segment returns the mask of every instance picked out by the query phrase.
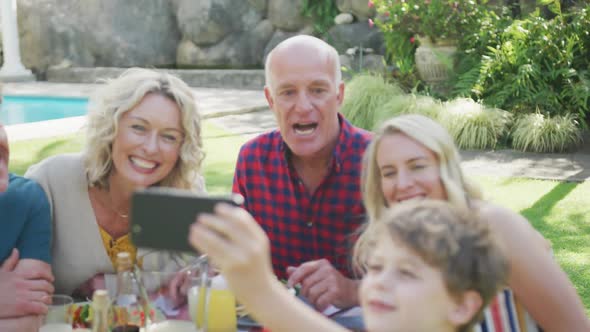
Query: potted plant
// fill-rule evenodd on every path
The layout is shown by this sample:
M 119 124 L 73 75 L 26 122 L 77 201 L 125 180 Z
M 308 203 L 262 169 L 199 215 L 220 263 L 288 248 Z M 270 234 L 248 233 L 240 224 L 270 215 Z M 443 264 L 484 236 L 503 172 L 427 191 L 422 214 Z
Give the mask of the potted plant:
M 453 65 L 453 56 L 456 50 L 457 41 L 465 31 L 476 24 L 486 0 L 374 0 L 369 2 L 369 6 L 375 6 L 378 14 L 374 22 L 384 31 L 387 44 L 399 52 L 407 41 L 399 40 L 402 35 L 410 39 L 411 44 L 419 43 L 414 56 L 417 69 L 420 76 L 427 83 L 434 85 L 446 80 Z

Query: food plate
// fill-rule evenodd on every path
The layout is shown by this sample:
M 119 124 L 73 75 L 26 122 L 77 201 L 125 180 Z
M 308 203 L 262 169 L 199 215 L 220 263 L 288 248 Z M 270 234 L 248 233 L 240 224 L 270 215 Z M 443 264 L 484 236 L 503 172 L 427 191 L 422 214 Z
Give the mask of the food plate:
M 91 302 L 86 301 L 84 302 L 78 302 L 71 305 L 69 310 L 72 317 L 72 328 L 90 328 L 92 323 L 93 315 L 91 307 Z M 151 309 L 152 313 L 151 314 L 153 320 L 157 322 L 165 320 L 166 316 L 162 312 L 161 310 L 157 308 L 152 304 Z M 140 312 L 132 313 L 132 320 L 143 321 L 143 314 Z M 117 315 L 116 309 L 114 312 L 115 320 Z

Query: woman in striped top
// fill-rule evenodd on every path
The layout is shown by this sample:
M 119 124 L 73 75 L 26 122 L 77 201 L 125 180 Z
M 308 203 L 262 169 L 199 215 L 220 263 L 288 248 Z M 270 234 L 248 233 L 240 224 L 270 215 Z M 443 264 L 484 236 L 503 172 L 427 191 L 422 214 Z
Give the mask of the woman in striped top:
M 557 332 L 590 331 L 590 323 L 575 289 L 566 275 L 552 257 L 549 244 L 529 223 L 524 217 L 512 211 L 482 200 L 480 191 L 464 178 L 460 165 L 460 157 L 452 139 L 446 130 L 432 119 L 419 115 L 404 115 L 387 120 L 375 135 L 365 154 L 365 168 L 363 174 L 363 195 L 369 219 L 366 230 L 360 237 L 356 247 L 361 254 L 355 256 L 355 262 L 362 268 L 365 264 L 361 249 L 368 244 L 365 236 L 381 217 L 387 206 L 392 206 L 402 201 L 421 198 L 444 199 L 457 206 L 476 209 L 490 225 L 507 255 L 510 269 L 507 288 L 496 297 L 485 311 L 485 319 L 475 330 L 485 332 L 519 332 L 538 331 Z

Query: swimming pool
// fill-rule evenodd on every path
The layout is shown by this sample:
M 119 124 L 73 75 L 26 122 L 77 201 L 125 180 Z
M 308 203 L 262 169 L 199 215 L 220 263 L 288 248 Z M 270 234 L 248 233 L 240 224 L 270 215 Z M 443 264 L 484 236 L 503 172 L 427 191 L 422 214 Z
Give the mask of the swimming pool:
M 87 98 L 35 96 L 4 96 L 0 110 L 0 122 L 7 125 L 36 122 L 50 120 L 86 115 L 88 100 Z

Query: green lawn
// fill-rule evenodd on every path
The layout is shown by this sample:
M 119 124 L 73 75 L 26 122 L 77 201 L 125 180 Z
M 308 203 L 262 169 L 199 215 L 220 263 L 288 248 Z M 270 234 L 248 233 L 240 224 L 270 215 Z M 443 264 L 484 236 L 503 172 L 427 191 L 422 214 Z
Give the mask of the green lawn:
M 478 177 L 474 179 L 479 182 L 486 194 L 488 199 L 521 212 L 533 225 L 540 232 L 552 243 L 555 257 L 571 279 L 584 303 L 588 317 L 590 314 L 590 182 L 579 183 L 509 178 Z
M 590 182 L 580 183 L 519 179 L 513 178 L 478 177 L 474 179 L 481 184 L 488 199 L 523 213 L 542 234 L 552 242 L 555 256 L 574 284 L 585 305 L 586 311 L 590 317 Z M 229 135 L 223 130 L 205 121 L 203 132 L 206 155 L 204 167 L 208 192 L 228 192 L 231 187 L 234 166 L 239 147 L 245 141 L 243 137 Z M 18 174 L 23 174 L 29 165 L 51 155 L 58 153 L 79 151 L 83 144 L 83 135 L 72 135 L 66 137 L 15 142 L 11 147 L 11 161 L 10 170 Z

